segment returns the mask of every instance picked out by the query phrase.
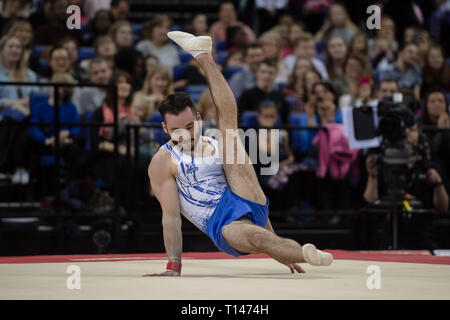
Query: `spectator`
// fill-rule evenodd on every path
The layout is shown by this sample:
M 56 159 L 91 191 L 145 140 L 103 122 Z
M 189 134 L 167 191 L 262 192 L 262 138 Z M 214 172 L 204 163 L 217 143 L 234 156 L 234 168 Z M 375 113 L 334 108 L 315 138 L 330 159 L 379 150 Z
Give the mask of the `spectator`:
M 400 41 L 405 33 L 405 29 L 411 26 L 416 27 L 421 26 L 424 22 L 423 15 L 419 6 L 412 0 L 389 0 L 384 5 L 383 9 L 383 13 L 391 17 L 395 17 L 396 25 L 396 37 L 397 41 Z
M 229 53 L 222 65 L 222 70 L 224 71 L 229 67 L 242 67 L 246 64 L 245 63 L 242 50 L 236 50 L 230 53 Z
M 111 13 L 115 21 L 117 21 L 126 20 L 128 16 L 130 9 L 130 7 L 129 0 L 111 0 L 111 5 L 110 3 L 111 9 Z
M 432 88 L 427 94 L 425 98 L 425 105 L 424 112 L 419 121 L 420 126 L 435 127 L 445 129 L 450 129 L 448 103 L 446 100 L 445 94 L 441 89 Z M 450 175 L 450 131 L 438 131 L 428 130 L 424 132 L 430 145 L 431 157 L 432 160 L 438 163 L 442 172 L 443 180 L 447 190 L 450 190 L 450 183 L 449 179 Z
M 209 35 L 208 30 L 209 26 L 208 25 L 208 19 L 206 15 L 202 13 L 197 13 L 192 20 L 192 22 L 193 34 L 197 36 L 208 35 Z
M 362 32 L 357 32 L 359 33 L 356 33 L 351 42 L 349 48 L 349 53 L 351 54 L 355 54 L 364 57 L 368 60 L 368 38 L 366 34 Z
M 120 48 L 115 57 L 115 69 L 125 71 L 132 77 L 133 81 L 133 89 L 136 90 L 140 89 L 142 86 L 144 74 L 144 60 L 140 52 L 131 46 L 132 47 L 126 47 Z
M 373 82 L 370 77 L 359 77 L 357 84 L 356 91 L 354 95 L 350 94 L 346 94 L 342 95 L 339 99 L 339 108 L 341 109 L 348 106 L 355 107 L 367 106 L 368 105 L 373 106 L 377 106 L 378 102 L 374 96 L 374 91 Z
M 80 44 L 83 40 L 81 31 L 76 29 L 71 30 L 67 28 L 67 15 L 66 11 L 67 7 L 67 0 L 52 0 L 49 10 L 50 15 L 47 18 L 46 23 L 38 27 L 35 33 L 34 42 L 35 45 L 53 45 L 59 42 L 62 38 L 67 37 L 75 37 Z
M 338 96 L 343 96 L 341 95 L 348 94 L 352 96 L 352 97 L 356 97 L 358 88 L 358 82 L 359 78 L 364 76 L 368 76 L 368 73 L 366 69 L 366 62 L 363 56 L 360 56 L 355 54 L 351 54 L 346 57 L 344 64 L 344 74 L 335 78 L 332 82 L 335 89 L 336 89 Z
M 274 83 L 287 83 L 289 73 L 286 69 L 283 63 L 282 57 L 282 53 L 283 45 L 280 37 L 280 33 L 269 31 L 259 36 L 259 41 L 262 47 L 264 53 L 265 59 L 269 59 L 275 61 L 277 68 L 277 75 Z
M 2 3 L 2 10 L 0 13 L 0 34 L 4 34 L 5 32 L 4 27 L 11 21 L 15 18 L 17 17 L 17 15 L 25 3 L 24 4 L 24 0 L 3 0 Z
M 24 48 L 19 38 L 13 35 L 5 35 L 0 43 L 0 81 L 21 82 L 28 82 L 32 83 L 38 81 L 38 77 L 34 72 L 27 68 L 28 63 Z M 0 108 L 8 107 L 9 106 L 17 110 L 27 116 L 29 115 L 29 97 L 31 93 L 39 90 L 35 87 L 29 86 L 0 86 Z
M 345 59 L 348 53 L 348 49 L 344 39 L 338 36 L 331 36 L 327 43 L 327 47 L 325 57 L 325 63 L 327 70 L 328 75 L 330 80 L 334 80 L 335 78 L 344 75 L 344 67 Z
M 126 133 L 125 129 L 130 120 L 131 114 L 131 102 L 133 96 L 132 87 L 132 78 L 125 72 L 118 72 L 114 74 L 109 84 L 117 87 L 117 118 L 119 129 L 117 136 L 119 158 L 115 160 L 114 151 L 113 127 L 103 127 L 97 128 L 93 127 L 91 130 L 91 151 L 90 164 L 92 172 L 95 172 L 96 178 L 102 180 L 105 184 L 107 189 L 111 189 L 114 185 L 115 179 L 122 179 L 120 172 L 126 153 Z M 111 124 L 114 123 L 114 90 L 108 90 L 102 105 L 94 111 L 91 121 L 95 123 Z M 119 166 L 119 172 L 116 176 L 112 173 Z
M 255 1 L 256 8 L 256 12 L 258 19 L 259 33 L 263 33 L 272 28 L 277 24 L 281 17 L 286 11 L 288 4 L 288 0 L 278 0 L 276 1 Z
M 89 33 L 90 35 L 89 39 L 84 43 L 87 45 L 93 45 L 97 38 L 102 35 L 107 35 L 110 28 L 114 22 L 114 18 L 109 10 L 103 9 L 99 9 L 95 14 L 94 18 L 90 20 L 86 28 L 86 33 Z
M 396 79 L 399 87 L 409 89 L 414 91 L 416 98 L 418 98 L 420 94 L 420 87 L 422 83 L 422 77 L 421 70 L 418 64 L 418 47 L 413 43 L 407 43 L 401 49 L 397 58 L 396 62 L 385 67 L 380 69 L 380 79 L 388 78 L 392 78 Z
M 376 37 L 368 40 L 369 52 L 369 57 L 372 64 L 373 68 L 377 67 L 379 62 L 384 59 L 387 61 L 393 61 L 398 49 L 398 44 L 396 40 L 395 33 L 395 21 L 390 17 L 385 15 L 381 18 L 380 25 L 380 29 L 377 30 Z
M 246 34 L 242 27 L 238 26 L 231 26 L 226 29 L 226 40 L 228 53 L 231 53 L 235 51 L 241 51 L 247 47 L 249 43 L 248 42 Z
M 161 65 L 156 65 L 152 70 L 146 77 L 142 89 L 138 92 L 148 98 L 150 101 L 154 110 L 158 110 L 159 103 L 165 99 L 173 90 L 172 85 L 172 81 L 167 68 Z
M 102 10 L 109 12 L 110 12 L 111 6 L 111 0 L 84 0 L 83 11 L 85 15 L 87 20 L 90 22 L 94 19 L 99 11 Z
M 69 72 L 74 78 L 77 82 L 85 82 L 88 76 L 82 70 L 78 60 L 78 56 L 79 44 L 75 38 L 68 37 L 63 39 L 56 45 L 62 47 L 66 49 L 69 55 L 69 59 L 71 66 Z
M 144 60 L 145 66 L 145 75 L 149 74 L 154 67 L 159 64 L 159 61 L 157 57 L 152 55 L 148 55 Z
M 181 75 L 180 80 L 176 81 L 173 86 L 175 90 L 176 89 L 184 88 L 190 85 L 202 85 L 207 86 L 208 84 L 206 79 L 204 75 L 204 71 L 196 61 L 195 59 L 192 59 L 183 71 Z
M 209 89 L 206 89 L 201 95 L 197 104 L 197 109 L 202 117 L 202 128 L 206 129 L 213 128 L 217 128 L 217 119 L 218 121 L 217 111 L 211 93 Z
M 212 37 L 215 41 L 226 41 L 226 29 L 231 26 L 241 26 L 244 30 L 247 35 L 249 44 L 255 41 L 255 36 L 251 28 L 245 24 L 237 20 L 236 10 L 233 3 L 230 1 L 221 2 L 218 14 L 219 20 L 212 24 L 209 30 Z
M 87 87 L 83 87 L 78 89 L 75 93 L 73 101 L 79 113 L 83 120 L 89 112 L 90 114 L 101 106 L 106 96 L 106 90 L 103 88 Z M 89 71 L 90 84 L 101 85 L 105 85 L 109 84 L 112 76 L 112 70 L 106 60 L 100 57 L 96 57 L 90 62 Z
M 323 79 L 328 79 L 328 73 L 324 63 L 319 59 L 318 59 L 316 55 L 315 43 L 312 34 L 308 33 L 303 33 L 299 38 L 295 44 L 294 53 L 285 57 L 283 61 L 285 68 L 290 75 L 294 70 L 294 66 L 298 58 L 309 58 L 314 67 L 320 74 Z
M 38 1 L 38 6 L 36 7 L 34 12 L 28 19 L 32 25 L 34 30 L 36 30 L 39 26 L 43 25 L 49 21 L 50 17 L 52 14 L 52 4 L 53 0 L 43 0 L 39 2 Z
M 261 45 L 257 43 L 253 43 L 246 48 L 243 53 L 244 57 L 243 58 L 245 64 L 242 70 L 234 74 L 229 80 L 229 84 L 234 96 L 238 99 L 244 91 L 252 88 L 256 86 L 256 75 L 260 62 L 264 60 L 264 54 Z
M 177 49 L 174 45 L 170 43 L 167 34 L 170 31 L 171 21 L 168 16 L 157 16 L 143 26 L 143 35 L 145 30 L 145 32 L 151 35 L 149 39 L 143 36 L 142 40 L 137 44 L 136 48 L 140 51 L 144 58 L 151 54 L 157 57 L 161 65 L 166 66 L 171 76 L 173 75 L 173 68 L 181 63 L 179 58 L 179 54 Z
M 443 88 L 446 92 L 450 92 L 450 66 L 446 63 L 444 53 L 442 47 L 438 45 L 434 45 L 430 47 L 426 56 L 425 65 L 422 71 L 422 76 L 423 84 L 421 88 L 422 96 L 432 88 L 437 87 Z
M 287 36 L 287 42 L 284 47 L 282 57 L 284 58 L 294 53 L 297 42 L 301 37 L 304 33 L 303 26 L 301 23 L 293 23 L 288 27 Z
M 110 68 L 114 68 L 115 64 L 114 58 L 118 50 L 118 48 L 115 43 L 112 37 L 108 35 L 104 35 L 106 36 L 99 36 L 96 40 L 94 44 L 95 54 L 96 57 L 99 57 L 105 59 L 108 63 Z
M 297 98 L 298 100 L 302 101 L 304 97 L 304 90 L 303 75 L 309 71 L 314 70 L 313 66 L 310 59 L 306 58 L 299 58 L 296 63 L 294 71 L 290 76 L 288 80 L 287 86 L 283 90 L 286 96 Z
M 338 3 L 332 3 L 329 8 L 329 15 L 327 21 L 326 19 L 321 29 L 316 33 L 315 38 L 316 42 L 328 42 L 329 38 L 333 36 L 338 36 L 342 38 L 345 42 L 347 46 L 350 45 L 351 42 L 358 29 L 351 20 L 348 14 L 346 8 L 342 4 Z
M 125 48 L 130 47 L 134 45 L 133 40 L 133 35 L 131 23 L 126 20 L 120 20 L 118 21 L 117 21 L 111 26 L 109 30 L 109 34 L 112 38 L 118 50 L 121 48 Z
M 20 39 L 24 48 L 25 52 L 24 52 L 26 59 L 29 63 L 29 67 L 34 70 L 39 70 L 39 57 L 32 58 L 31 53 L 31 48 L 33 37 L 33 29 L 31 23 L 24 19 L 15 19 L 8 24 L 4 29 L 5 32 L 4 35 L 8 34 L 13 35 Z
M 307 109 L 311 110 L 312 109 L 314 113 L 315 111 L 315 104 L 314 97 L 313 89 L 316 82 L 320 82 L 322 79 L 320 74 L 314 69 L 311 70 L 306 72 L 302 75 L 302 82 L 304 86 L 303 93 L 303 101 L 306 107 L 305 108 L 305 113 Z
M 393 98 L 394 94 L 399 92 L 399 88 L 397 82 L 397 80 L 393 78 L 386 78 L 382 80 L 381 79 L 377 93 L 377 97 L 378 101 L 380 101 L 386 98 Z
M 266 59 L 260 63 L 256 75 L 257 80 L 254 88 L 244 91 L 240 97 L 238 105 L 240 113 L 247 111 L 257 111 L 257 107 L 265 100 L 272 100 L 277 105 L 278 111 L 283 121 L 286 122 L 289 111 L 289 106 L 286 101 L 283 92 L 279 91 L 273 89 L 276 75 L 276 62 L 272 60 Z
M 68 126 L 63 123 L 77 123 L 81 121 L 75 105 L 71 101 L 74 90 L 72 87 L 59 87 L 59 117 L 61 124 L 59 132 L 55 132 L 54 126 L 36 126 L 30 127 L 29 132 L 32 138 L 39 144 L 40 154 L 53 154 L 52 148 L 55 143 L 55 135 L 59 136 L 60 147 L 61 154 L 67 167 L 70 178 L 74 178 L 79 177 L 82 173 L 80 170 L 82 166 L 80 161 L 83 152 L 81 134 L 80 127 Z M 54 108 L 56 104 L 54 88 L 50 88 L 50 100 L 34 105 L 31 112 L 31 122 L 53 124 L 55 120 L 54 115 L 55 115 Z M 68 73 L 54 73 L 49 81 L 59 83 L 75 84 L 75 82 L 72 76 Z
M 413 42 L 417 44 L 418 48 L 418 63 L 421 68 L 425 65 L 425 62 L 427 54 L 429 50 L 433 43 L 433 42 L 430 35 L 426 30 L 422 29 L 421 29 L 416 32 L 415 37 Z
M 70 72 L 71 67 L 71 63 L 69 53 L 64 47 L 60 46 L 55 46 L 50 50 L 48 64 L 47 68 L 41 73 L 43 77 L 40 81 L 48 81 L 52 78 L 53 74 Z

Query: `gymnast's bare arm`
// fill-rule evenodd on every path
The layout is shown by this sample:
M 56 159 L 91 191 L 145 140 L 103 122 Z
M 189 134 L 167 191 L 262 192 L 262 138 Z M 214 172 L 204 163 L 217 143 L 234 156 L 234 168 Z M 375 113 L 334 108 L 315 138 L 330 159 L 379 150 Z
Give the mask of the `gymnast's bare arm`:
M 169 152 L 165 150 L 160 150 L 153 157 L 148 169 L 149 176 L 152 189 L 162 208 L 162 219 L 164 242 L 169 262 L 181 262 L 182 248 L 182 240 L 181 221 L 180 208 L 177 187 L 175 180 L 176 170 L 172 161 L 172 158 Z M 156 275 L 179 275 L 176 271 L 168 270 L 166 272 Z

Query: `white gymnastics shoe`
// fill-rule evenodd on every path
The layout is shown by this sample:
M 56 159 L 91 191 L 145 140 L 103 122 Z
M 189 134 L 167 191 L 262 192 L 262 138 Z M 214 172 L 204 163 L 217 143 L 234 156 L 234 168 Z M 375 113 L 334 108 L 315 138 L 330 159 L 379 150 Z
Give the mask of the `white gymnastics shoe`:
M 317 249 L 313 244 L 306 244 L 302 246 L 303 256 L 307 263 L 314 266 L 330 266 L 333 261 L 333 256 L 329 253 L 327 253 Z
M 212 49 L 212 40 L 210 36 L 199 36 L 197 37 L 189 33 L 184 32 L 180 31 L 172 31 L 167 33 L 168 38 L 169 38 L 179 45 L 182 49 L 190 53 L 194 56 L 194 58 L 198 55 L 202 53 L 211 53 Z

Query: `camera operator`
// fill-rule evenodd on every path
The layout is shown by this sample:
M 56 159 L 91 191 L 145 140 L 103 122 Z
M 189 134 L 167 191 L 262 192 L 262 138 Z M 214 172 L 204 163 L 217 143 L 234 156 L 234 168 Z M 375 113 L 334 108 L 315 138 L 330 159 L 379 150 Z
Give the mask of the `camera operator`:
M 447 192 L 445 188 L 437 165 L 429 160 L 427 156 L 422 155 L 418 147 L 421 142 L 425 143 L 423 135 L 421 135 L 419 127 L 412 115 L 407 121 L 406 138 L 406 143 L 412 145 L 415 152 L 411 157 L 408 166 L 408 175 L 409 180 L 405 189 L 406 193 L 416 198 L 422 202 L 426 208 L 431 208 L 438 213 L 443 213 L 448 210 L 449 200 Z M 378 164 L 376 156 L 372 154 L 367 157 L 366 162 L 366 168 L 368 175 L 368 179 L 363 196 L 367 202 L 372 203 L 381 198 L 386 192 L 387 185 L 380 174 L 383 164 Z

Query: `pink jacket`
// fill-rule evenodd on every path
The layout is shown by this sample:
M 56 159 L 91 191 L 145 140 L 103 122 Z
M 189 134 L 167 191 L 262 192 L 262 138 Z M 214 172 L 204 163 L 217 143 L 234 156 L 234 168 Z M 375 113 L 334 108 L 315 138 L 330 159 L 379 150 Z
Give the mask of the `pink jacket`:
M 318 165 L 316 171 L 316 176 L 323 178 L 326 176 L 328 169 L 330 172 L 330 176 L 334 179 L 341 180 L 347 177 L 352 164 L 356 159 L 359 153 L 359 149 L 350 150 L 348 142 L 348 138 L 344 136 L 344 128 L 342 124 L 333 123 L 326 125 L 326 130 L 320 130 L 314 138 L 313 141 L 313 145 L 318 145 L 319 150 Z

